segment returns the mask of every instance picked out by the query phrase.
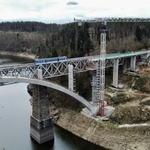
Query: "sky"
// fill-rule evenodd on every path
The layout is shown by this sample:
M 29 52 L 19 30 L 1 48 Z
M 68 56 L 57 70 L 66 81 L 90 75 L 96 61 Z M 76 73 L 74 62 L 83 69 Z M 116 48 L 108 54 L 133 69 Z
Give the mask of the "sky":
M 87 19 L 99 18 L 104 17 L 139 17 L 150 18 L 150 1 L 148 0 L 0 0 L 0 22 L 11 21 L 35 21 L 47 23 L 56 23 L 60 24 L 64 23 L 73 22 L 74 18 L 86 20 Z

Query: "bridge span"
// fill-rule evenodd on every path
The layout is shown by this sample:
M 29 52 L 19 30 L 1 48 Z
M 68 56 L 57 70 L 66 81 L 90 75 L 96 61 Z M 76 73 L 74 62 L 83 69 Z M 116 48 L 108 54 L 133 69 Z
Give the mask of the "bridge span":
M 25 64 L 18 65 L 0 66 L 0 75 L 11 76 L 17 76 L 30 78 L 34 77 L 37 73 L 38 68 L 39 69 L 42 69 L 42 77 L 45 78 L 51 78 L 68 74 L 68 65 L 73 65 L 73 67 L 76 73 L 85 72 L 85 71 L 89 71 L 87 68 L 89 64 L 90 63 L 94 63 L 103 59 L 100 55 L 95 55 L 97 56 L 93 56 L 74 58 L 70 58 L 65 61 L 61 62 L 54 62 L 42 64 L 29 63 Z M 118 59 L 118 65 L 123 65 L 124 59 L 124 58 L 131 57 L 142 56 L 146 55 L 150 55 L 150 50 L 145 50 L 143 51 L 135 52 L 117 53 L 111 54 L 107 54 L 105 60 L 106 58 L 106 63 L 105 67 L 113 67 L 115 58 L 116 59 Z
M 14 77 L 4 76 L 5 77 L 0 77 L 0 82 L 9 82 L 24 83 L 29 83 L 43 86 L 48 87 L 49 87 L 56 90 L 64 93 L 74 98 L 81 103 L 86 107 L 94 114 L 96 114 L 96 110 L 91 103 L 90 103 L 81 96 L 64 87 L 59 85 L 58 84 L 43 80 L 42 80 L 31 78 L 18 77 Z

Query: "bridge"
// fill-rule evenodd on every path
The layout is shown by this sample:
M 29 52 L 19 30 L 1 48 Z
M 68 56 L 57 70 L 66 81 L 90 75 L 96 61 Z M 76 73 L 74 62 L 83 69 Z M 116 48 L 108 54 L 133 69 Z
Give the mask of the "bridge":
M 58 85 L 58 84 L 43 80 L 35 79 L 31 78 L 17 77 L 11 77 L 5 76 L 1 78 L 3 81 L 4 82 L 8 82 L 23 83 L 28 83 L 35 84 L 51 88 L 57 90 L 66 94 L 74 98 L 81 103 L 90 110 L 93 114 L 96 113 L 96 109 L 95 111 L 93 107 L 89 102 L 79 95 L 71 91 L 65 87 Z
M 30 132 L 32 137 L 39 143 L 43 143 L 49 140 L 53 139 L 53 132 L 51 119 L 49 114 L 48 105 L 50 105 L 46 96 L 46 92 L 40 93 L 40 91 L 47 91 L 43 88 L 49 87 L 67 94 L 74 98 L 81 103 L 91 111 L 91 114 L 96 115 L 99 106 L 92 96 L 92 103 L 87 101 L 81 96 L 74 92 L 74 83 L 73 74 L 82 72 L 91 71 L 96 71 L 96 66 L 98 62 L 105 58 L 101 57 L 103 56 L 98 55 L 94 56 L 66 59 L 68 60 L 61 62 L 54 62 L 42 64 L 38 64 L 32 63 L 18 65 L 0 66 L 0 82 L 3 83 L 13 83 L 11 82 L 17 83 L 19 82 L 36 84 L 37 85 L 42 85 L 38 87 L 39 97 L 34 102 L 32 109 L 33 109 L 31 119 L 31 130 Z M 105 56 L 106 62 L 106 67 L 113 67 L 113 80 L 112 85 L 118 89 L 118 69 L 119 65 L 125 64 L 125 58 L 129 58 L 130 62 L 129 71 L 136 71 L 136 62 L 140 60 L 143 61 L 149 61 L 150 50 L 142 50 L 144 51 L 132 52 L 120 53 L 112 54 L 108 54 Z M 46 79 L 60 76 L 64 75 L 68 75 L 68 88 L 59 85 L 48 81 Z M 92 80 L 92 87 L 96 86 Z M 92 88 L 92 95 L 94 95 L 94 88 Z M 92 79 L 94 80 L 94 73 Z
M 0 66 L 0 76 L 20 77 L 29 78 L 27 79 L 36 78 L 44 79 L 51 78 L 66 75 L 68 75 L 68 88 L 72 91 L 74 91 L 73 86 L 73 75 L 74 73 L 78 73 L 85 72 L 91 70 L 96 70 L 96 68 L 97 62 L 102 61 L 100 60 L 104 58 L 103 57 L 99 55 L 95 55 L 97 56 L 82 57 L 76 58 L 71 58 L 61 62 L 54 62 L 42 64 L 38 64 L 32 63 L 17 65 L 4 66 Z M 113 67 L 113 80 L 112 85 L 117 88 L 118 86 L 118 66 L 121 65 L 125 64 L 125 58 L 130 58 L 130 66 L 129 70 L 131 71 L 135 71 L 136 69 L 136 61 L 139 61 L 140 58 L 142 61 L 147 60 L 148 57 L 149 59 L 150 50 L 144 50 L 142 51 L 135 52 L 117 53 L 111 54 L 107 54 L 105 58 L 105 68 L 109 67 Z M 1 84 L 5 83 L 3 82 L 5 81 L 0 81 Z M 11 82 L 15 82 L 13 81 L 11 80 Z M 94 104 L 94 99 L 93 102 Z
M 72 58 L 65 60 L 67 61 L 59 62 L 54 62 L 42 64 L 38 64 L 32 63 L 17 65 L 4 66 L 0 66 L 0 75 L 3 76 L 11 76 L 20 77 L 33 78 L 36 76 L 39 69 L 42 69 L 42 76 L 43 80 L 45 78 L 59 77 L 57 76 L 67 75 L 69 71 L 68 66 L 71 65 L 72 65 L 74 70 L 78 73 L 82 72 L 89 71 L 88 67 L 91 63 L 99 61 L 102 59 L 104 59 L 99 55 L 95 55 L 97 56 L 82 57 L 76 58 Z M 117 59 L 118 59 L 118 65 L 123 65 L 124 59 L 124 58 L 128 57 L 133 58 L 131 57 L 142 56 L 149 57 L 150 51 L 150 50 L 145 50 L 143 51 L 133 52 L 119 53 L 111 54 L 107 54 L 105 58 L 106 59 L 106 63 L 105 67 L 112 67 L 114 64 L 114 60 Z M 133 63 L 137 63 L 135 59 Z

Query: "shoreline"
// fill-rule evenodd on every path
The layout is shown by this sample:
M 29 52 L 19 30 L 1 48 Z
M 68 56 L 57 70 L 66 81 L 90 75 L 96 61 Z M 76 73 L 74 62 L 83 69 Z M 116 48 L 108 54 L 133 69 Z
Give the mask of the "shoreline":
M 12 52 L 4 51 L 0 51 L 0 55 L 4 55 L 8 56 L 6 55 L 11 56 L 16 56 L 17 57 L 30 59 L 34 60 L 36 57 L 37 56 L 33 54 L 29 54 L 25 52 Z
M 59 118 L 56 122 L 56 126 L 57 125 L 64 129 L 81 138 L 92 143 L 101 147 L 107 150 L 136 150 L 134 149 L 141 150 L 148 150 L 150 147 L 149 131 L 146 132 L 146 128 L 147 129 L 149 130 L 149 126 L 146 127 L 142 126 L 144 127 L 119 128 L 112 126 L 104 122 L 102 123 L 87 117 L 79 113 L 66 109 L 61 109 Z

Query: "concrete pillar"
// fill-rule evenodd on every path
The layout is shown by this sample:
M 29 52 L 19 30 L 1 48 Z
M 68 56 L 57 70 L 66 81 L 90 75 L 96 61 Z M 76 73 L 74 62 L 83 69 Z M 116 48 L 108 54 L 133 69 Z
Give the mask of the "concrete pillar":
M 132 56 L 131 58 L 130 65 L 130 71 L 134 71 L 132 72 L 136 71 L 136 56 Z
M 36 85 L 34 85 L 33 92 L 32 113 L 32 115 L 30 119 L 30 136 L 40 144 L 47 142 L 54 139 L 53 128 L 52 120 L 51 119 L 49 110 L 50 102 L 47 92 L 47 87 Z M 39 71 L 40 73 L 42 72 L 40 71 Z
M 68 86 L 69 90 L 74 91 L 74 83 L 73 70 L 73 65 L 68 65 Z
M 142 62 L 146 62 L 148 58 L 148 54 L 144 54 L 142 55 L 141 56 L 141 60 Z
M 43 79 L 42 70 L 43 69 L 38 69 L 37 71 L 37 75 L 38 79 L 42 80 Z
M 116 87 L 117 89 L 118 87 L 118 71 L 119 63 L 119 59 L 114 59 L 113 70 L 113 82 L 112 86 Z

